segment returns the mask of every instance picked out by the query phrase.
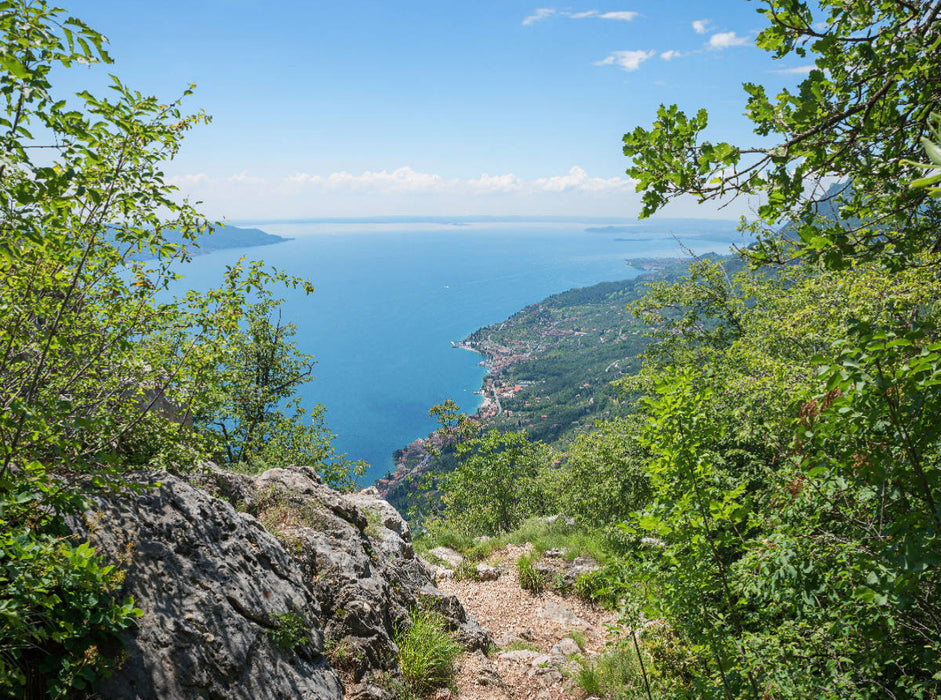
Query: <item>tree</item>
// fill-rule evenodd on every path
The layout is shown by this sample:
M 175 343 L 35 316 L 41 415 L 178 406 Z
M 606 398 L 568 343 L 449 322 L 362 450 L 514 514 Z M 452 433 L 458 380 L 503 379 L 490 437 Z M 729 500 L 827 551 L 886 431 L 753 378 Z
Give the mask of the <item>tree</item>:
M 103 653 L 118 633 L 140 614 L 131 601 L 117 599 L 121 573 L 98 559 L 87 544 L 77 545 L 66 537 L 63 514 L 83 510 L 89 490 L 133 488 L 132 468 L 142 465 L 188 470 L 210 455 L 214 436 L 192 428 L 190 417 L 205 415 L 217 399 L 217 372 L 229 355 L 228 341 L 238 334 L 251 292 L 279 283 L 311 290 L 309 283 L 254 264 L 233 264 L 217 289 L 168 301 L 165 293 L 208 222 L 166 182 L 160 165 L 175 156 L 185 132 L 208 117 L 184 113 L 179 100 L 167 103 L 132 90 L 113 77 L 108 98 L 84 92 L 67 96 L 51 81 L 61 70 L 110 61 L 102 34 L 40 0 L 2 0 L 0 8 L 0 372 L 0 694 L 21 697 L 66 696 L 86 691 L 116 661 Z M 171 230 L 182 235 L 185 245 L 168 244 L 165 233 Z
M 629 173 L 640 180 L 647 216 L 679 193 L 708 198 L 760 194 L 759 220 L 746 225 L 760 235 L 759 245 L 743 253 L 752 267 L 729 279 L 701 264 L 679 286 L 662 286 L 637 308 L 659 324 L 665 344 L 650 354 L 643 376 L 631 385 L 647 390 L 641 439 L 650 451 L 654 501 L 625 526 L 636 535 L 654 535 L 661 546 L 637 549 L 634 560 L 647 614 L 665 617 L 702 673 L 679 690 L 705 696 L 935 697 L 939 690 L 941 624 L 938 538 L 941 533 L 941 374 L 939 205 L 930 197 L 934 174 L 909 183 L 935 166 L 919 166 L 930 112 L 940 97 L 941 2 L 763 1 L 761 10 L 770 21 L 756 43 L 776 56 L 812 57 L 816 66 L 796 91 L 769 98 L 761 86 L 746 84 L 747 110 L 758 136 L 778 138 L 772 147 L 750 148 L 701 140 L 709 118 L 704 110 L 691 118 L 674 107 L 661 107 L 652 129 L 638 128 L 625 136 L 624 153 L 634 159 Z
M 760 0 L 768 25 L 757 37 L 756 44 L 777 58 L 791 56 L 814 61 L 814 68 L 795 91 L 785 89 L 772 99 L 761 85 L 744 84 L 748 98 L 746 110 L 757 135 L 778 140 L 772 146 L 746 147 L 700 139 L 709 119 L 705 109 L 689 117 L 675 106 L 661 106 L 652 129 L 637 128 L 624 136 L 624 153 L 635 161 L 627 173 L 638 179 L 646 216 L 656 212 L 670 197 L 691 193 L 703 200 L 732 196 L 761 194 L 763 200 L 753 227 L 762 234 L 761 260 L 783 261 L 797 254 L 839 268 L 854 259 L 880 259 L 885 265 L 910 265 L 916 252 L 941 248 L 938 223 L 941 210 L 924 192 L 907 187 L 917 172 L 911 163 L 921 156 L 920 138 L 927 132 L 929 112 L 941 99 L 941 53 L 941 5 L 935 0 L 856 2 L 831 0 L 809 3 L 798 0 Z M 786 237 L 777 235 L 782 226 L 792 223 Z M 839 218 L 825 216 L 831 210 L 839 210 Z M 830 183 L 844 183 L 833 190 Z
M 314 467 L 331 487 L 350 490 L 367 467 L 364 462 L 353 463 L 335 453 L 332 445 L 334 437 L 325 423 L 325 407 L 317 403 L 309 413 L 301 404 L 300 397 L 294 395 L 296 388 L 310 380 L 315 362 L 311 355 L 300 353 L 293 340 L 295 325 L 282 323 L 278 302 L 263 288 L 255 295 L 261 297 L 246 310 L 244 328 L 231 337 L 217 374 L 210 382 L 216 398 L 197 420 L 197 426 L 213 432 L 219 438 L 219 445 L 214 451 L 215 459 L 231 468 L 258 472 L 275 465 L 298 464 Z

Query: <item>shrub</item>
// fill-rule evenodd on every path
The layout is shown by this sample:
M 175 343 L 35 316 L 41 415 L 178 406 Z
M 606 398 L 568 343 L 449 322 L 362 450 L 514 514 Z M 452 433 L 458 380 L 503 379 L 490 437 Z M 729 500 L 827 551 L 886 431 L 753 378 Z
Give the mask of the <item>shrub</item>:
M 16 482 L 0 480 L 0 696 L 19 697 L 60 697 L 88 691 L 96 679 L 107 674 L 115 661 L 115 652 L 120 648 L 117 635 L 142 614 L 129 598 L 119 602 L 114 596 L 124 576 L 113 566 L 105 565 L 86 542 L 75 547 L 57 533 L 63 532 L 62 518 L 43 511 L 50 506 L 65 507 L 69 494 L 58 493 L 32 469 Z
M 303 615 L 295 611 L 289 611 L 275 616 L 273 620 L 273 627 L 268 630 L 268 636 L 276 645 L 285 650 L 293 652 L 298 648 L 308 643 L 309 639 L 307 635 L 309 624 Z
M 405 683 L 405 691 L 413 695 L 424 696 L 437 688 L 451 685 L 454 674 L 454 662 L 460 651 L 458 644 L 452 640 L 447 631 L 444 619 L 438 614 L 432 611 L 416 609 L 410 615 L 407 631 L 399 630 L 394 640 L 399 649 L 398 659 Z

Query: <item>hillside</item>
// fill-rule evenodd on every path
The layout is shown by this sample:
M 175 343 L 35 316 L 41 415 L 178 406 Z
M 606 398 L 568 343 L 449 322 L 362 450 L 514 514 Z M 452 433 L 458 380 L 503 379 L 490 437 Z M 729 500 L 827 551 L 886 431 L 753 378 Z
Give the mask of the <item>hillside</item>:
M 225 249 L 243 248 L 264 246 L 287 242 L 290 238 L 267 233 L 257 228 L 243 228 L 227 225 L 221 225 L 215 227 L 210 234 L 200 236 L 195 244 L 191 241 L 187 241 L 179 231 L 171 230 L 163 232 L 163 239 L 165 243 L 175 245 L 185 245 L 189 253 L 193 255 L 202 255 Z M 131 257 L 142 260 L 153 259 L 154 255 L 145 253 Z
M 626 415 L 630 410 L 629 401 L 610 385 L 614 380 L 640 370 L 640 355 L 650 341 L 645 336 L 646 327 L 625 308 L 645 294 L 649 282 L 676 280 L 685 270 L 689 261 L 681 258 L 627 260 L 628 265 L 643 272 L 633 279 L 599 284 L 558 294 L 526 307 L 502 322 L 478 329 L 458 345 L 482 354 L 490 370 L 481 389 L 484 401 L 476 416 L 484 425 L 504 431 L 525 430 L 530 439 L 562 445 L 579 433 L 591 428 L 596 421 Z M 375 483 L 380 492 L 403 513 L 408 511 L 422 475 L 455 468 L 451 453 L 435 456 L 426 451 L 425 440 L 417 440 L 395 453 L 396 469 Z

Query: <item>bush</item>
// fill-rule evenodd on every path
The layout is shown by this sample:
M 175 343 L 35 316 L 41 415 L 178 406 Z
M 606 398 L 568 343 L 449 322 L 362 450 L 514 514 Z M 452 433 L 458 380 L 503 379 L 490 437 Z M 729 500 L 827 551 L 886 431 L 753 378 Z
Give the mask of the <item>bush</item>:
M 65 507 L 69 494 L 58 494 L 32 469 L 15 482 L 4 480 L 0 484 L 0 696 L 19 697 L 61 697 L 89 691 L 96 679 L 107 674 L 114 664 L 120 646 L 117 635 L 142 614 L 129 598 L 119 602 L 114 596 L 123 578 L 122 573 L 101 561 L 86 542 L 75 546 L 59 535 L 65 530 L 62 518 L 44 511 L 51 506 Z
M 275 616 L 273 620 L 274 627 L 268 630 L 268 636 L 276 645 L 285 650 L 291 652 L 308 643 L 309 639 L 307 635 L 309 625 L 304 616 L 295 611 L 289 611 Z
M 404 678 L 406 692 L 413 695 L 424 696 L 440 687 L 451 686 L 454 675 L 454 662 L 460 651 L 458 644 L 452 640 L 447 631 L 444 619 L 438 614 L 432 611 L 417 609 L 410 613 L 408 631 L 401 630 L 397 633 L 394 640 L 399 649 L 398 661 Z

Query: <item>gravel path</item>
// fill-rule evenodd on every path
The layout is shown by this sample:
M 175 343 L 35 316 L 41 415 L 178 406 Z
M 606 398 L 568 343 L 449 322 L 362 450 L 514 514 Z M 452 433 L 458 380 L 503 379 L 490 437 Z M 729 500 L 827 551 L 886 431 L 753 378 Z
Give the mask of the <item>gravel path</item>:
M 570 678 L 579 668 L 573 658 L 579 656 L 594 657 L 603 650 L 608 634 L 607 625 L 616 622 L 612 613 L 591 606 L 574 596 L 564 597 L 549 589 L 538 595 L 520 589 L 515 563 L 518 558 L 531 550 L 528 546 L 506 546 L 493 552 L 487 562 L 501 571 L 500 578 L 490 581 L 474 581 L 443 578 L 438 581 L 439 588 L 458 597 L 465 608 L 481 625 L 489 630 L 498 647 L 498 652 L 487 657 L 480 653 L 461 655 L 456 682 L 459 698 L 481 700 L 514 699 L 525 700 L 572 699 L 585 697 Z M 572 632 L 583 645 L 582 650 L 567 635 Z

